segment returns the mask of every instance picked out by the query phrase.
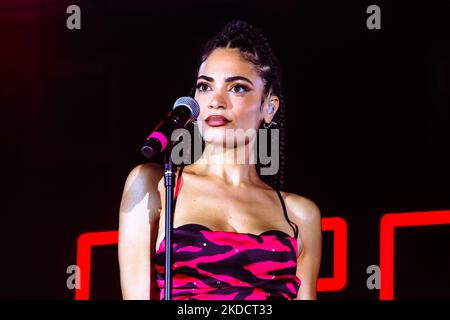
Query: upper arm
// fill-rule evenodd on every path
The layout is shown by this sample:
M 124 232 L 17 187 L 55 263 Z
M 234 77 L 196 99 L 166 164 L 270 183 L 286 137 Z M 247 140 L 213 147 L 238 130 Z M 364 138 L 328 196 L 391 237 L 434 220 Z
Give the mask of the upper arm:
M 308 199 L 295 195 L 291 195 L 286 202 L 292 215 L 293 221 L 299 225 L 299 240 L 302 248 L 297 261 L 297 275 L 301 281 L 301 285 L 298 294 L 297 299 L 304 300 L 308 300 L 317 299 L 317 281 L 320 267 L 322 250 L 322 241 L 321 218 L 320 210 L 315 203 Z
M 160 198 L 157 189 L 157 185 L 162 175 L 162 170 L 159 165 L 148 163 L 139 165 L 132 170 L 127 177 L 123 191 L 120 207 L 119 218 L 119 234 L 118 253 L 120 272 L 120 277 L 123 299 L 149 299 L 150 295 L 152 282 L 151 275 L 152 271 L 151 264 L 151 253 L 156 236 L 158 225 L 160 202 Z

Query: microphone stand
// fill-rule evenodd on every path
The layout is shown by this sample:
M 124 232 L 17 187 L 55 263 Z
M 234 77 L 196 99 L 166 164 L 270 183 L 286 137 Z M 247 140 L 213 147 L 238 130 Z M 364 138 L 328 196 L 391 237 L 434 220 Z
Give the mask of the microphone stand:
M 174 202 L 173 198 L 174 178 L 175 176 L 173 172 L 174 167 L 171 156 L 171 149 L 170 147 L 165 150 L 164 157 L 164 168 L 165 202 L 165 288 L 164 295 L 165 300 L 172 300 L 172 253 L 173 249 L 172 246 L 173 206 Z

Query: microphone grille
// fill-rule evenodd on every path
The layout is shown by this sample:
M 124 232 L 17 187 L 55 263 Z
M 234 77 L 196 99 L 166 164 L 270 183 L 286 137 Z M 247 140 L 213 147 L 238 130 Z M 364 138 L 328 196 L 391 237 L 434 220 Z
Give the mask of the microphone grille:
M 175 109 L 180 106 L 185 106 L 190 109 L 192 114 L 191 119 L 193 120 L 197 119 L 198 116 L 200 112 L 200 108 L 196 100 L 191 97 L 187 96 L 183 97 L 181 97 L 176 100 L 174 104 L 173 109 Z

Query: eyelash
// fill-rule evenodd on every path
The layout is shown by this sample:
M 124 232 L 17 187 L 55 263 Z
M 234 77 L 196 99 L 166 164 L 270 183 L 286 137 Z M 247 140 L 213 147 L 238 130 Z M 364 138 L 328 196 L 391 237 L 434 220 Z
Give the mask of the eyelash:
M 231 89 L 231 90 L 237 87 L 241 88 L 244 90 L 241 92 L 235 92 L 233 93 L 242 94 L 251 90 L 246 86 L 241 84 L 235 84 Z M 205 92 L 207 90 L 201 90 L 199 89 L 203 87 L 201 86 L 205 86 L 209 87 L 209 85 L 208 84 L 204 82 L 201 82 L 196 85 L 196 87 L 197 91 L 201 92 Z
M 237 93 L 244 93 L 249 91 L 250 90 L 247 86 L 240 84 L 237 84 L 231 88 L 233 89 L 237 87 L 239 87 L 243 89 L 243 92 L 234 92 Z
M 203 86 L 208 86 L 208 84 L 204 82 L 201 82 L 197 84 L 196 87 L 197 91 L 203 92 L 207 90 L 201 90 L 199 89 Z

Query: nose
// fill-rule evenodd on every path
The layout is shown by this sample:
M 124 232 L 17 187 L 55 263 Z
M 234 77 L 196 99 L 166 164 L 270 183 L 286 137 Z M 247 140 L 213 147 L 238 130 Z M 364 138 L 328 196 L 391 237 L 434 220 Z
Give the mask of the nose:
M 225 109 L 227 108 L 227 104 L 226 100 L 221 93 L 216 93 L 212 98 L 208 106 L 208 108 L 213 109 L 218 109 L 220 108 Z

